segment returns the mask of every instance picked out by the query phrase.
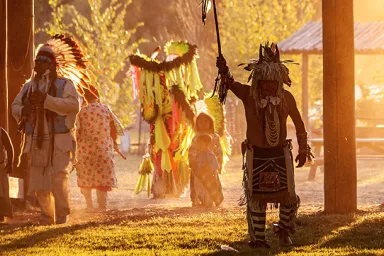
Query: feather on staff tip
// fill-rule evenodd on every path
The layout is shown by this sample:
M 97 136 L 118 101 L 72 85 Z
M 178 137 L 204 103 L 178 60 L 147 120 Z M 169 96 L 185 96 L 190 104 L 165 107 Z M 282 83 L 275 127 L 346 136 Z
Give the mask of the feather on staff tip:
M 212 8 L 212 4 L 210 0 L 202 0 L 201 4 L 202 6 L 202 21 L 204 25 L 207 17 L 207 15 Z

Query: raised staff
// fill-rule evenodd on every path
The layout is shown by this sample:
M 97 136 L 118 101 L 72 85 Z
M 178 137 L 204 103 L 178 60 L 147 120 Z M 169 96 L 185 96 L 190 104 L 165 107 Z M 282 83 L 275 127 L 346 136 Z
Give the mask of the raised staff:
M 215 80 L 215 83 L 212 96 L 213 96 L 217 93 L 220 101 L 223 105 L 224 104 L 227 96 L 228 87 L 231 82 L 231 78 L 227 76 L 226 77 L 227 71 L 228 70 L 219 70 L 217 77 Z M 202 20 L 204 24 L 207 17 L 208 12 L 209 12 L 213 5 L 214 16 L 217 41 L 218 51 L 219 57 L 221 56 L 222 58 L 221 44 L 219 27 L 218 20 L 216 4 L 215 0 L 212 1 L 208 0 L 204 0 L 201 2 L 202 6 Z

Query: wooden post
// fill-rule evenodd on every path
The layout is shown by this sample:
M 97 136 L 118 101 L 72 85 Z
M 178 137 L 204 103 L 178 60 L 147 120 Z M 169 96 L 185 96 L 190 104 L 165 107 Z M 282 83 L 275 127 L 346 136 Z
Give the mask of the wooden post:
M 324 80 L 323 84 L 324 110 L 324 165 L 325 169 L 324 180 L 325 201 L 324 205 L 326 213 L 347 213 L 356 211 L 357 207 L 357 174 L 356 167 L 355 122 L 354 71 L 354 32 L 353 9 L 353 1 L 349 0 L 322 0 L 323 30 L 323 44 Z
M 15 147 L 15 155 L 18 156 L 20 152 L 20 136 L 17 132 L 17 124 L 11 113 L 11 105 L 26 80 L 30 78 L 33 62 L 34 35 L 33 20 L 33 0 L 10 0 L 8 4 L 8 62 L 7 74 L 8 78 L 8 96 L 9 100 L 8 104 L 9 114 L 9 133 Z M 25 178 L 25 166 L 22 166 L 13 171 L 12 175 L 16 177 Z
M 303 52 L 302 57 L 302 118 L 307 129 L 308 131 L 309 116 L 308 118 L 309 101 L 309 97 L 308 78 L 308 69 L 309 61 L 308 54 Z
M 7 22 L 7 11 L 6 13 L 7 0 L 0 0 L 0 114 L 0 126 L 7 130 L 8 130 L 8 96 L 7 75 L 6 71 L 7 61 Z

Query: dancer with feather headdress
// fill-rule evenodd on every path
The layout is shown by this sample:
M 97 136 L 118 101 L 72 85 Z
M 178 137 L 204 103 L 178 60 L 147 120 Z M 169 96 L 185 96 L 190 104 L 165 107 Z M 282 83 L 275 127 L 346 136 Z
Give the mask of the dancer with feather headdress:
M 266 208 L 268 203 L 280 204 L 280 221 L 274 226 L 274 230 L 279 236 L 281 246 L 292 246 L 290 235 L 295 232 L 295 219 L 299 204 L 299 198 L 295 192 L 291 141 L 287 139 L 287 128 L 286 123 L 289 115 L 292 119 L 296 128 L 299 151 L 295 161 L 299 163 L 297 167 L 302 167 L 308 158 L 310 162 L 312 158 L 311 150 L 307 142 L 307 134 L 293 95 L 283 88 L 283 84 L 290 85 L 289 71 L 285 64 L 292 61 L 281 61 L 277 45 L 267 43 L 259 46 L 259 60 L 252 60 L 246 65 L 245 70 L 250 71 L 249 81 L 251 81 L 251 86 L 235 82 L 226 64 L 225 58 L 221 54 L 217 59 L 217 66 L 221 75 L 228 83 L 219 90 L 220 101 L 225 102 L 226 90 L 231 90 L 237 97 L 243 101 L 247 125 L 247 139 L 242 145 L 243 153 L 246 157 L 246 163 L 244 167 L 244 175 L 243 184 L 245 193 L 241 203 L 247 206 L 248 231 L 251 239 L 249 243 L 250 247 L 259 247 L 270 248 L 265 239 Z
M 79 96 L 77 92 L 82 93 L 84 88 L 88 88 L 88 77 L 86 73 L 86 60 L 78 44 L 72 39 L 63 35 L 56 35 L 45 43 L 38 46 L 35 61 L 35 65 L 30 79 L 24 85 L 12 104 L 12 113 L 19 124 L 19 130 L 22 135 L 22 147 L 21 154 L 27 153 L 30 159 L 30 181 L 28 194 L 36 194 L 42 213 L 40 224 L 61 224 L 66 222 L 69 212 L 68 191 L 67 187 L 68 173 L 67 168 L 69 164 L 71 152 L 74 153 L 75 144 L 72 132 L 76 116 L 79 111 Z

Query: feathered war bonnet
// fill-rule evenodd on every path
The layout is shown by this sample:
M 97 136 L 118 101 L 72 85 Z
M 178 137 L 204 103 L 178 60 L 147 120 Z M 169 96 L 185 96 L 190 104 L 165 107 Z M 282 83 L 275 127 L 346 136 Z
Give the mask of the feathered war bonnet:
M 259 60 L 251 59 L 244 69 L 251 72 L 247 82 L 251 81 L 251 92 L 254 98 L 258 100 L 259 96 L 258 93 L 259 81 L 265 80 L 276 81 L 279 83 L 278 92 L 278 97 L 282 97 L 283 87 L 283 83 L 291 87 L 291 80 L 289 77 L 289 70 L 284 64 L 289 63 L 297 64 L 291 60 L 287 60 L 281 61 L 278 47 L 274 42 L 269 46 L 269 42 L 266 42 L 264 46 L 260 43 L 259 54 Z M 238 66 L 245 65 L 246 64 L 241 64 Z
M 76 41 L 71 38 L 66 36 L 62 34 L 57 34 L 49 39 L 45 44 L 41 44 L 37 47 L 36 52 L 36 56 L 35 60 L 38 61 L 38 60 L 53 63 L 56 67 L 57 75 L 69 79 L 73 82 L 77 90 L 82 96 L 84 93 L 83 89 L 89 89 L 90 80 L 87 74 L 87 67 L 86 65 L 87 61 L 80 47 Z

